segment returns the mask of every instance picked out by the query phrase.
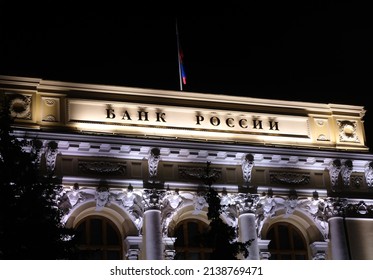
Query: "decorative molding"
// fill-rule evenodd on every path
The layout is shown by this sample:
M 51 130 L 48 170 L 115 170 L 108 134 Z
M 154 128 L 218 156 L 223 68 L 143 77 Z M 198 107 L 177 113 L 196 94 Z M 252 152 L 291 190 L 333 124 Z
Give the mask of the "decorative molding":
M 47 115 L 43 117 L 43 121 L 52 122 L 57 122 L 57 118 L 53 115 L 49 114 L 50 115 Z
M 55 169 L 56 161 L 58 153 L 58 145 L 55 141 L 51 141 L 49 142 L 48 143 L 45 152 L 46 167 L 48 172 L 53 172 Z
M 313 260 L 326 260 L 327 258 L 328 246 L 328 242 L 324 241 L 325 242 L 320 241 L 316 241 L 311 244 L 310 245 L 313 257 Z
M 219 168 L 210 168 L 211 162 L 208 161 L 206 164 L 206 167 L 181 167 L 179 166 L 178 170 L 179 174 L 181 177 L 192 178 L 197 179 L 203 183 L 208 186 L 210 186 L 220 178 L 222 174 L 222 170 Z
M 101 211 L 106 205 L 110 203 L 111 194 L 110 193 L 109 188 L 104 186 L 99 186 L 101 187 L 98 187 L 95 193 L 96 205 L 96 211 Z
M 238 209 L 239 213 L 239 214 L 248 213 L 256 213 L 257 207 L 257 205 L 259 201 L 259 195 L 255 194 L 245 193 L 240 193 L 234 196 L 234 200 Z
M 134 223 L 138 230 L 142 229 L 143 219 L 144 207 L 142 201 L 142 197 L 140 194 L 136 193 L 133 190 L 133 186 L 129 185 L 126 191 L 120 192 L 122 193 L 117 194 L 116 199 L 119 203 L 120 205 L 124 207 L 124 208 L 131 217 Z
M 331 162 L 329 166 L 329 173 L 331 182 L 331 186 L 334 187 L 338 186 L 338 180 L 342 165 L 340 160 L 338 159 L 336 159 Z
M 203 208 L 208 206 L 207 202 L 203 193 L 199 193 L 195 195 L 193 201 L 194 209 L 193 214 L 196 215 L 200 214 L 203 210 Z
M 126 173 L 126 165 L 122 163 L 117 162 L 101 161 L 79 161 L 78 167 L 82 172 L 87 173 L 103 175 L 125 175 Z
M 168 229 L 169 223 L 170 223 L 175 212 L 182 206 L 184 202 L 184 198 L 179 194 L 178 190 L 175 190 L 175 192 L 172 192 L 168 190 L 165 195 L 162 202 L 162 210 L 161 214 L 162 214 L 161 220 L 162 226 L 163 237 L 167 237 L 168 235 Z
M 305 173 L 289 172 L 275 172 L 273 171 L 269 173 L 270 178 L 270 182 L 273 183 L 277 183 L 291 185 L 305 185 L 310 183 L 310 174 Z
M 162 200 L 165 195 L 166 194 L 164 190 L 151 189 L 145 189 L 143 192 L 143 203 L 145 211 L 147 210 L 154 209 L 159 209 L 160 211 L 162 204 Z
M 341 167 L 340 172 L 343 182 L 344 187 L 349 187 L 350 185 L 350 178 L 353 170 L 352 161 L 347 159 Z
M 364 172 L 365 177 L 365 181 L 368 187 L 368 188 L 372 188 L 373 186 L 373 162 L 371 161 L 372 162 L 368 162 L 370 163 L 366 165 Z
M 160 149 L 156 148 L 152 148 L 150 152 L 150 155 L 148 159 L 148 164 L 149 176 L 150 178 L 154 178 L 157 176 L 158 168 L 158 164 L 160 160 Z
M 221 201 L 220 202 L 222 213 L 222 214 L 225 218 L 228 225 L 237 229 L 238 225 L 238 208 L 234 199 L 234 195 L 230 195 L 225 191 L 224 190 L 222 194 L 220 197 Z

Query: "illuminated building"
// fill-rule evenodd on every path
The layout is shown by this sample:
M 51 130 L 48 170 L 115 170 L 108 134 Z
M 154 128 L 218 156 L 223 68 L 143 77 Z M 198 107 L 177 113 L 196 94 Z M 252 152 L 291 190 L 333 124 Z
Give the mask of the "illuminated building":
M 12 94 L 11 113 L 16 119 L 14 134 L 21 138 L 40 139 L 44 145 L 40 155 L 43 168 L 53 170 L 62 180 L 65 200 L 60 205 L 66 212 L 64 219 L 66 226 L 78 229 L 81 239 L 81 258 L 134 259 L 189 259 L 208 258 L 208 250 L 193 243 L 193 235 L 205 229 L 209 222 L 206 213 L 208 207 L 203 195 L 205 186 L 199 178 L 208 163 L 216 178 L 213 187 L 220 193 L 224 211 L 221 216 L 226 223 L 237 228 L 240 242 L 255 238 L 250 248 L 249 259 L 373 259 L 373 157 L 365 143 L 363 118 L 366 110 L 360 106 L 282 101 L 233 96 L 62 82 L 20 77 L 0 76 L 1 93 Z

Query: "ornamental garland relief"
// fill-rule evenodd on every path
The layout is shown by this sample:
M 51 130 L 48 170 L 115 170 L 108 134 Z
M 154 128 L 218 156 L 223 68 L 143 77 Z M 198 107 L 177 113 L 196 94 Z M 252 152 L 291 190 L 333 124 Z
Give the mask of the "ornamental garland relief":
M 310 182 L 310 175 L 305 173 L 289 172 L 271 172 L 270 175 L 270 181 L 271 183 L 275 183 L 293 185 L 302 185 L 309 184 Z
M 126 165 L 122 163 L 113 162 L 99 161 L 94 161 L 90 162 L 86 161 L 80 161 L 78 165 L 79 169 L 84 173 L 98 174 L 103 175 L 125 175 L 126 173 Z

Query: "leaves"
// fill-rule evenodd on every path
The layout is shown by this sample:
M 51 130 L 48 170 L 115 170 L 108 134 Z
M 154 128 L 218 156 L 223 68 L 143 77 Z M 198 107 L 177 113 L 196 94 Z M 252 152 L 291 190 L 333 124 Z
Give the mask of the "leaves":
M 12 120 L 9 116 L 9 100 L 5 94 L 0 94 L 0 195 L 1 199 L 0 208 L 0 259 L 65 259 L 71 257 L 74 251 L 73 240 L 73 231 L 65 228 L 61 223 L 63 213 L 56 205 L 61 189 L 60 180 L 52 174 L 42 174 L 36 161 L 37 153 L 40 149 L 40 141 L 17 140 L 12 134 Z M 26 151 L 25 147 L 33 145 L 30 152 Z
M 207 215 L 210 221 L 209 228 L 208 232 L 204 235 L 203 240 L 204 245 L 213 249 L 211 256 L 211 259 L 220 260 L 233 260 L 237 259 L 239 254 L 243 254 L 246 259 L 249 253 L 248 248 L 251 244 L 253 240 L 250 240 L 246 242 L 241 242 L 237 241 L 237 235 L 236 228 L 230 226 L 223 221 L 220 216 L 222 214 L 221 199 L 217 191 L 209 184 L 205 197 L 206 201 L 209 205 Z M 207 166 L 209 169 L 209 162 Z

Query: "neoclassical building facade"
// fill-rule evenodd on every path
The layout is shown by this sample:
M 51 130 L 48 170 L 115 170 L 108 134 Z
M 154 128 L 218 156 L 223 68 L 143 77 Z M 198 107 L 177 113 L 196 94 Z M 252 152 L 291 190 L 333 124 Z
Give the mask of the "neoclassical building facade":
M 213 180 L 212 186 L 220 193 L 223 221 L 236 228 L 239 241 L 255 240 L 249 248 L 249 259 L 306 259 L 310 260 L 357 259 L 373 259 L 373 157 L 365 143 L 363 107 L 340 104 L 327 104 L 261 99 L 245 97 L 63 82 L 24 77 L 0 76 L 0 92 L 12 96 L 11 113 L 15 120 L 14 133 L 17 137 L 42 140 L 43 146 L 40 155 L 40 165 L 61 177 L 64 190 L 59 206 L 64 210 L 64 225 L 78 230 L 80 259 L 125 259 L 136 260 L 209 259 L 210 249 L 201 246 L 196 238 L 208 228 L 207 205 L 205 198 L 206 178 Z

